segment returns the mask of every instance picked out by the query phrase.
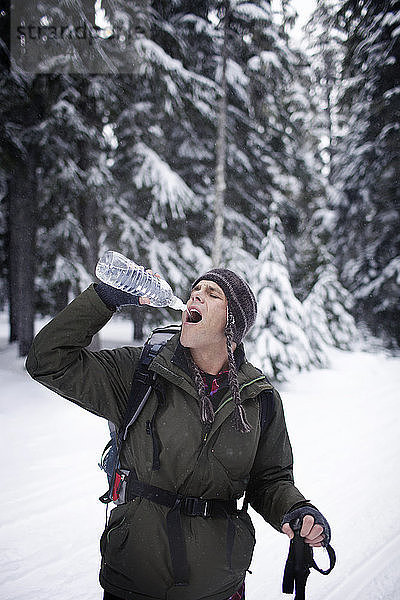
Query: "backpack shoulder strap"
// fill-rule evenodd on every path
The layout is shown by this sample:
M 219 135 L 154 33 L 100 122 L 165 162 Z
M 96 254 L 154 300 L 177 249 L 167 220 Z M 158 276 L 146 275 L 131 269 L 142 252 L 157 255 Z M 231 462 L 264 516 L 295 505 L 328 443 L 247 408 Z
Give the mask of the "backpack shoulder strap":
M 171 325 L 166 327 L 161 327 L 154 330 L 144 345 L 136 368 L 134 373 L 126 410 L 122 423 L 119 429 L 109 420 L 109 425 L 111 438 L 104 450 L 99 465 L 107 474 L 109 485 L 107 492 L 100 497 L 100 501 L 107 504 L 112 501 L 118 503 L 123 502 L 124 492 L 120 488 L 126 489 L 126 471 L 122 476 L 119 470 L 121 449 L 129 428 L 137 419 L 149 396 L 155 380 L 155 373 L 151 372 L 148 367 L 153 359 L 160 351 L 174 334 L 178 333 L 181 328 L 177 325 Z
M 180 326 L 176 325 L 168 325 L 170 326 L 156 328 L 149 337 L 143 346 L 138 365 L 134 373 L 126 411 L 121 430 L 121 441 L 126 439 L 127 433 L 130 426 L 136 421 L 150 394 L 155 378 L 155 374 L 148 369 L 152 361 L 173 335 L 180 331 Z
M 259 394 L 260 410 L 260 416 L 261 434 L 267 429 L 271 422 L 274 416 L 275 412 L 274 392 L 273 388 L 271 389 L 264 390 Z

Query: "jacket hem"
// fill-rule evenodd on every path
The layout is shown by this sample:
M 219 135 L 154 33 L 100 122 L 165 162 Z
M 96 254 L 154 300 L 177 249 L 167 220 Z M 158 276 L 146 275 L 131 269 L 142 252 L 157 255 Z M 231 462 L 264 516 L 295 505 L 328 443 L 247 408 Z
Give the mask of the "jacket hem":
M 99 581 L 101 586 L 104 590 L 125 600 L 197 600 L 227 600 L 239 589 L 243 582 L 244 578 L 235 584 L 228 590 L 209 596 L 193 597 L 190 592 L 186 594 L 184 593 L 188 590 L 188 586 L 173 587 L 167 590 L 166 591 L 164 596 L 152 596 L 133 591 L 134 590 L 128 590 L 115 586 L 108 581 L 102 572 L 99 573 Z

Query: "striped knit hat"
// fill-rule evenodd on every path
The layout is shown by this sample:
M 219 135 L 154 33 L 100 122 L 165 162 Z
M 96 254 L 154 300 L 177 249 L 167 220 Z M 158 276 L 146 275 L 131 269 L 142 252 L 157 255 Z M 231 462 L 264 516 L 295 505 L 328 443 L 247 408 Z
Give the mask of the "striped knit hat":
M 251 430 L 243 407 L 241 403 L 236 365 L 233 353 L 232 342 L 239 344 L 255 322 L 257 311 L 257 304 L 253 293 L 247 283 L 240 277 L 228 269 L 217 268 L 209 271 L 197 279 L 193 284 L 192 289 L 202 280 L 212 281 L 218 284 L 224 292 L 227 299 L 228 307 L 227 323 L 225 329 L 229 367 L 228 374 L 229 385 L 235 405 L 234 416 L 234 421 L 236 429 L 242 432 L 247 432 Z M 206 395 L 204 383 L 199 370 L 189 352 L 187 355 L 192 368 L 201 406 L 202 420 L 209 423 L 214 421 L 214 411 L 210 397 Z

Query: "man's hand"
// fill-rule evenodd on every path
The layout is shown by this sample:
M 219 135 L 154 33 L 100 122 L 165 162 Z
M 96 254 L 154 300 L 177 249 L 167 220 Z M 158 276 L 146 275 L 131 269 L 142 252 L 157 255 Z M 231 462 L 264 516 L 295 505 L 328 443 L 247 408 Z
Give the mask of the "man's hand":
M 330 542 L 331 534 L 330 526 L 326 519 L 315 507 L 309 505 L 305 505 L 288 512 L 283 518 L 281 530 L 291 539 L 294 537 L 294 532 L 289 524 L 298 519 L 301 523 L 300 536 L 303 537 L 305 542 L 313 547 L 327 546 Z
M 321 542 L 325 539 L 324 530 L 322 526 L 314 523 L 314 517 L 310 515 L 305 515 L 303 519 L 302 526 L 300 532 L 300 536 L 305 538 L 305 542 L 314 547 L 318 547 L 323 546 Z M 285 523 L 282 527 L 282 531 L 291 539 L 294 537 L 294 533 L 289 524 L 290 523 Z
M 114 310 L 119 307 L 124 306 L 130 306 L 149 305 L 151 302 L 150 298 L 141 296 L 136 296 L 108 285 L 102 282 L 95 284 L 95 290 L 101 299 L 109 308 Z M 159 274 L 155 272 L 154 276 L 160 278 Z M 153 274 L 153 273 L 149 268 L 146 272 Z

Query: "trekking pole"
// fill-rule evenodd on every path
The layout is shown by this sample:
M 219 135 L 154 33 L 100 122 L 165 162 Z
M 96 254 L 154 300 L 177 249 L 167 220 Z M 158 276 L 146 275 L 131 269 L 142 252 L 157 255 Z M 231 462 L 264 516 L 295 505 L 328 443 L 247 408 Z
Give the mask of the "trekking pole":
M 326 570 L 320 569 L 314 560 L 312 547 L 308 545 L 300 535 L 301 525 L 301 519 L 297 518 L 289 523 L 294 533 L 294 537 L 290 541 L 289 551 L 285 567 L 282 586 L 283 593 L 292 594 L 295 590 L 295 596 L 294 600 L 305 600 L 305 593 L 306 583 L 312 567 L 323 575 L 328 575 L 334 567 L 336 562 L 336 556 L 332 547 L 328 544 L 326 547 L 330 561 L 330 567 Z

